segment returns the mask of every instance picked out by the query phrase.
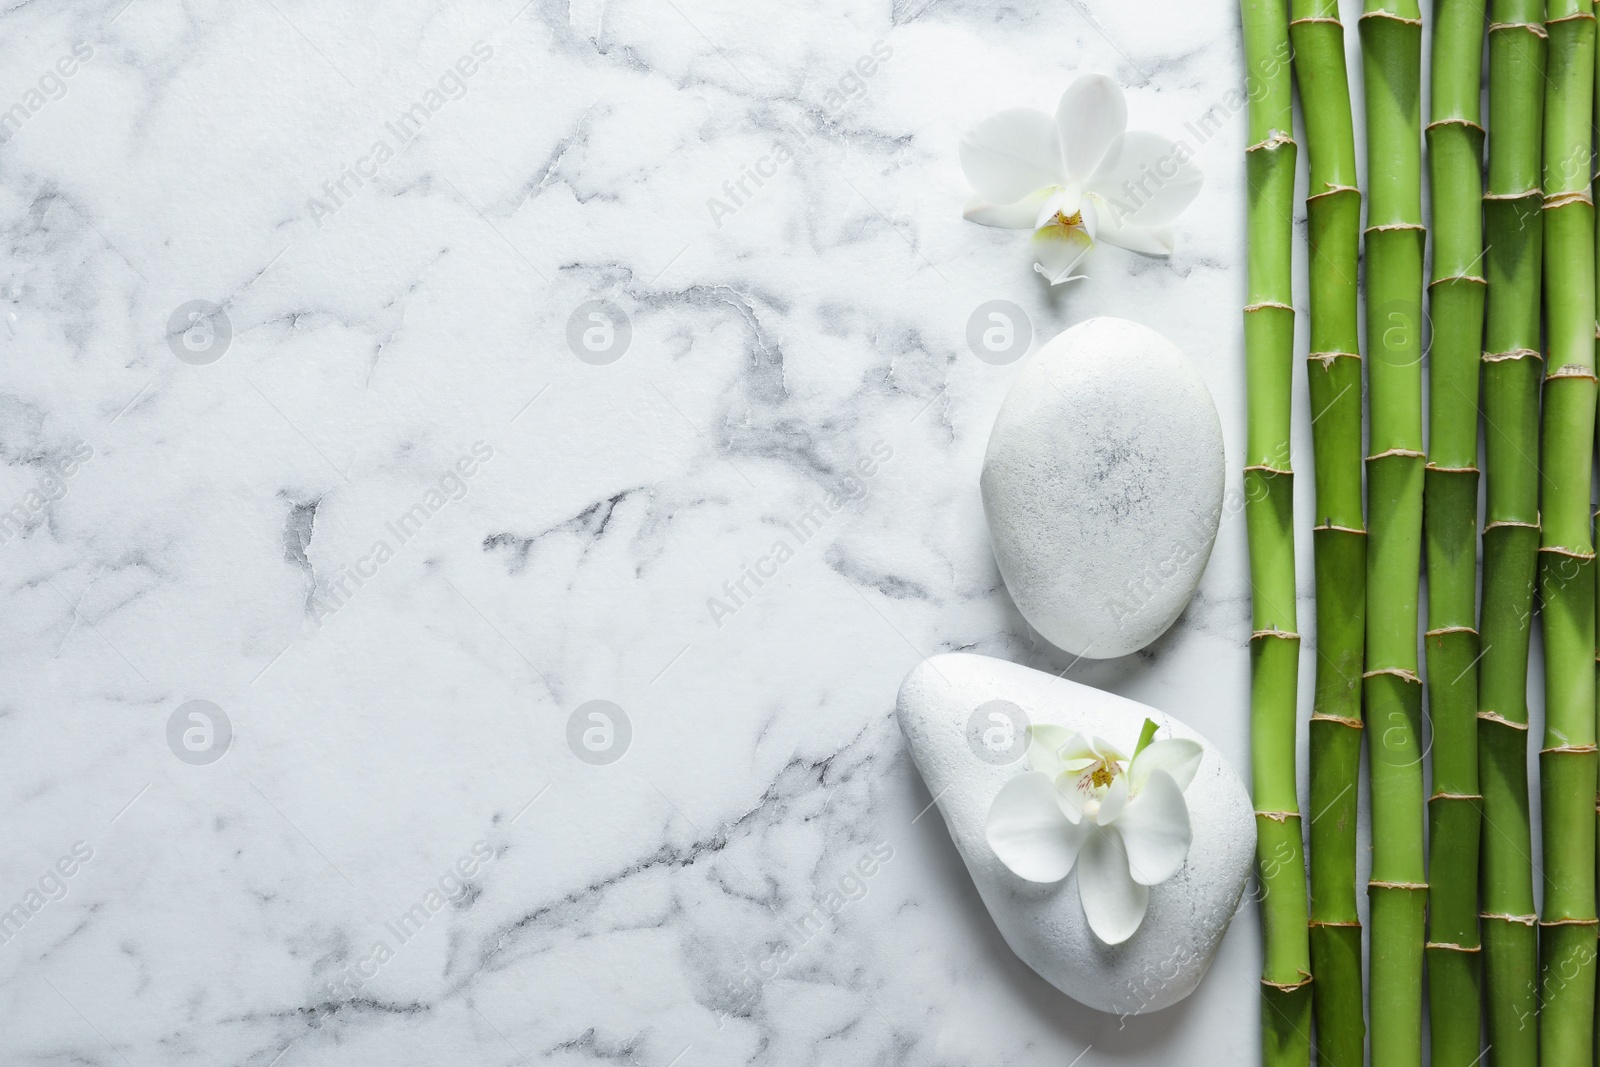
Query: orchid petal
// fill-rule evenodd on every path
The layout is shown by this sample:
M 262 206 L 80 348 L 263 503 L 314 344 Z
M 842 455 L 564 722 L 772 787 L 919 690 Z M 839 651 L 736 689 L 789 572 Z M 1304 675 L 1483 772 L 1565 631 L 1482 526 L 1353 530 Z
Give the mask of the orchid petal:
M 1143 788 L 1152 770 L 1162 770 L 1168 773 L 1181 791 L 1186 790 L 1195 777 L 1203 755 L 1202 746 L 1193 740 L 1170 738 L 1153 742 L 1135 757 L 1129 771 L 1130 785 L 1135 795 Z
M 1121 815 L 1129 802 L 1130 794 L 1130 785 L 1126 775 L 1117 774 L 1100 800 L 1100 805 L 1094 821 L 1099 825 L 1106 826 Z
M 1034 228 L 1042 228 L 1051 223 L 1057 215 L 1067 218 L 1080 213 L 1082 205 L 1082 194 L 1075 189 L 1057 189 L 1048 193 L 1040 202 L 1035 216 Z
M 1159 884 L 1176 874 L 1182 867 L 1192 842 L 1192 832 L 1188 810 L 1181 789 L 1167 771 L 1158 769 L 1149 772 L 1148 779 L 1117 820 L 1116 829 L 1122 834 L 1132 879 L 1144 885 Z
M 1196 198 L 1204 180 L 1200 168 L 1190 160 L 1188 148 L 1160 135 L 1146 131 L 1129 131 L 1115 141 L 1086 187 L 1105 202 L 1107 215 L 1119 225 L 1156 226 L 1172 221 Z
M 1063 180 L 1060 140 L 1055 121 L 1043 112 L 1025 108 L 1016 108 L 1003 111 L 981 122 L 962 138 L 959 151 L 963 171 L 970 185 L 981 198 L 992 204 L 1009 205 L 1043 187 L 1059 184 Z
M 1056 117 L 1062 149 L 1062 157 L 1067 175 L 1081 180 L 1093 174 L 1114 141 L 1126 130 L 1127 106 L 1122 90 L 1111 78 L 1101 74 L 1091 74 L 1076 79 L 1064 93 L 1057 108 Z
M 1141 926 L 1148 904 L 1149 889 L 1131 877 L 1122 839 L 1116 829 L 1107 827 L 1093 832 L 1084 844 L 1078 868 L 1078 882 L 1080 897 L 1090 928 L 1101 941 L 1114 946 L 1125 941 Z
M 1011 229 L 1035 229 L 1040 208 L 1051 195 L 1051 188 L 1042 188 L 1013 203 L 1002 205 L 990 204 L 977 195 L 970 198 L 964 209 L 964 219 L 981 225 Z
M 1050 724 L 1033 724 L 1028 727 L 1028 738 L 1027 757 L 1029 769 L 1045 773 L 1053 779 L 1061 770 L 1061 753 L 1077 736 L 1066 728 Z
M 1046 277 L 1053 286 L 1084 277 L 1073 273 L 1074 269 L 1093 247 L 1096 222 L 1093 206 L 1085 202 L 1080 207 L 1082 225 L 1070 227 L 1054 224 L 1047 225 L 1036 230 L 1031 240 L 1036 260 L 1035 270 Z M 1082 753 L 1091 760 L 1099 757 L 1092 749 Z
M 1058 807 L 1054 786 L 1047 774 L 1028 772 L 1008 780 L 992 802 L 986 821 L 986 840 L 1005 866 L 1018 876 L 1031 882 L 1052 883 L 1065 878 L 1073 868 L 1088 830 L 1067 820 Z
M 1170 256 L 1175 249 L 1176 239 L 1173 227 L 1167 225 L 1151 227 L 1137 226 L 1125 222 L 1117 223 L 1112 218 L 1109 210 L 1100 212 L 1096 238 L 1113 245 L 1151 256 Z
M 1097 754 L 1102 758 L 1114 760 L 1126 763 L 1129 757 L 1114 745 L 1097 735 L 1092 742 Z

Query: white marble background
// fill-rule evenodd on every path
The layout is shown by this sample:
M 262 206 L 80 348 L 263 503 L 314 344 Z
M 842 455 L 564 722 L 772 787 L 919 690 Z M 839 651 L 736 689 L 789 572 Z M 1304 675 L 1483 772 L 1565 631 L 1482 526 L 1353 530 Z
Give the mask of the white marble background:
M 627 0 L 315 3 L 310 0 L 15 2 L 0 15 L 0 106 L 25 105 L 0 154 L 4 384 L 0 399 L 0 500 L 22 527 L 3 538 L 0 908 L 42 901 L 0 948 L 0 1060 L 8 1065 L 669 1064 L 1234 1064 L 1256 1057 L 1255 914 L 1241 914 L 1200 992 L 1174 1010 L 1125 1022 L 1075 1006 L 1010 957 L 969 884 L 891 718 L 898 681 L 921 656 L 959 648 L 1018 660 L 1147 701 L 1188 720 L 1246 769 L 1248 591 L 1241 520 L 1227 519 L 1199 598 L 1151 650 L 1113 662 L 1073 662 L 1032 636 L 998 581 L 975 481 L 990 421 L 1016 368 L 978 361 L 964 340 L 971 311 L 1000 296 L 1027 308 L 1039 340 L 1095 314 L 1138 318 L 1184 346 L 1216 393 L 1235 486 L 1242 445 L 1242 115 L 1202 142 L 1184 128 L 1244 81 L 1234 0 L 1019 5 L 957 0 L 752 5 L 713 0 Z M 1169 262 L 1102 248 L 1087 282 L 1047 292 L 1016 235 L 965 224 L 955 146 L 962 129 L 1001 106 L 1052 106 L 1073 75 L 1107 71 L 1128 86 L 1133 124 L 1189 139 L 1209 177 Z M 893 457 L 733 615 L 715 620 L 706 604 L 880 442 Z M 769 979 L 748 981 L 809 909 L 874 845 L 892 851 L 859 895 Z M 620 761 L 591 767 L 568 749 L 568 716 L 594 698 L 624 708 L 633 736 Z M 568 350 L 568 317 L 593 298 L 621 307 L 633 333 L 620 360 L 591 366 Z M 335 204 L 325 191 L 444 76 L 449 90 L 418 135 Z M 192 766 L 168 747 L 168 719 L 197 698 L 224 710 L 233 738 L 220 761 Z M 191 299 L 217 303 L 232 335 L 208 363 L 182 362 L 167 343 L 168 317 Z M 821 130 L 732 214 L 715 220 L 706 206 L 793 125 Z M 403 944 L 388 927 L 465 857 L 472 876 Z M 463 489 L 402 544 L 386 526 L 441 485 Z M 875 47 L 892 52 L 864 79 L 851 71 Z

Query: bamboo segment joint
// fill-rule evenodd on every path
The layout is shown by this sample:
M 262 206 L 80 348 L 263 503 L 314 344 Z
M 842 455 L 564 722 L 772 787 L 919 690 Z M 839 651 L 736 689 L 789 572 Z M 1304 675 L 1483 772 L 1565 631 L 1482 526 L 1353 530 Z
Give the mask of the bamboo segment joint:
M 1453 800 L 1482 801 L 1484 797 L 1480 794 L 1468 794 L 1441 792 L 1437 792 L 1429 798 L 1430 802 L 1434 800 Z
M 1343 27 L 1339 19 L 1327 17 L 1304 17 L 1289 21 L 1290 28 L 1300 25 L 1315 24 L 1327 24 Z
M 1483 196 L 1484 201 L 1512 201 L 1543 196 L 1542 187 L 1535 186 L 1519 192 L 1497 193 L 1488 193 Z
M 1404 681 L 1421 685 L 1421 681 L 1415 672 L 1404 668 L 1381 668 L 1363 673 L 1362 679 L 1369 679 L 1380 676 L 1388 675 L 1397 677 Z
M 1485 920 L 1496 920 L 1521 924 L 1533 928 L 1538 922 L 1536 915 L 1521 915 L 1506 913 L 1486 913 L 1480 913 L 1479 918 Z
M 1369 226 L 1363 232 L 1367 234 L 1396 231 L 1412 231 L 1422 233 L 1426 233 L 1426 228 L 1423 224 L 1399 222 Z
M 1370 880 L 1368 884 L 1369 890 L 1377 889 L 1382 890 L 1398 890 L 1410 892 L 1425 891 L 1429 888 L 1428 883 L 1420 882 L 1386 881 Z
M 1371 461 L 1391 457 L 1407 457 L 1420 459 L 1425 458 L 1425 453 L 1419 450 L 1400 448 L 1394 448 L 1366 457 L 1367 461 Z
M 1260 150 L 1271 151 L 1286 146 L 1295 146 L 1296 143 L 1290 133 L 1280 130 L 1272 130 L 1265 139 L 1246 148 L 1247 153 Z
M 1486 132 L 1482 125 L 1464 117 L 1451 117 L 1432 121 L 1425 126 L 1425 131 L 1431 131 L 1436 128 L 1454 125 L 1463 127 L 1481 133 Z
M 1484 533 L 1500 528 L 1523 528 L 1536 530 L 1540 529 L 1540 523 L 1536 522 L 1531 523 L 1514 520 L 1496 520 L 1487 524 L 1484 528 Z
M 1303 976 L 1299 981 L 1288 983 L 1273 982 L 1265 978 L 1261 979 L 1261 984 L 1286 993 L 1294 992 L 1306 986 L 1310 985 L 1313 979 L 1310 975 L 1302 971 Z
M 1525 732 L 1529 730 L 1529 725 L 1525 722 L 1519 722 L 1505 717 L 1496 712 L 1490 711 L 1479 711 L 1476 717 L 1481 720 L 1492 722 L 1517 730 Z
M 1543 25 L 1537 23 L 1513 22 L 1506 23 L 1491 23 L 1488 28 L 1489 33 L 1517 30 L 1525 30 L 1533 33 L 1541 39 L 1545 39 L 1548 35 Z
M 1478 953 L 1482 951 L 1481 946 L 1466 946 L 1454 943 L 1429 941 L 1425 943 L 1425 949 L 1450 951 L 1466 953 Z
M 1587 191 L 1568 191 L 1545 197 L 1543 204 L 1543 210 L 1553 210 L 1576 203 L 1581 203 L 1593 207 L 1594 203 L 1592 198 Z M 1587 17 L 1592 19 L 1592 15 Z
M 1285 824 L 1292 819 L 1297 820 L 1301 818 L 1300 812 L 1295 811 L 1263 811 L 1259 810 L 1254 813 L 1257 817 L 1264 817 L 1280 823 Z
M 1248 305 L 1244 308 L 1244 312 L 1247 314 L 1262 310 L 1271 309 L 1286 310 L 1292 312 L 1295 310 L 1292 305 L 1273 301 L 1264 301 Z
M 1582 755 L 1589 755 L 1600 752 L 1600 747 L 1593 745 L 1561 745 L 1540 750 L 1540 755 L 1559 755 L 1563 754 Z
M 1574 559 L 1580 561 L 1588 561 L 1596 558 L 1596 554 L 1591 551 L 1586 551 L 1558 546 L 1542 546 L 1537 550 L 1542 553 L 1548 553 Z
M 1563 918 L 1550 920 L 1540 920 L 1538 924 L 1541 927 L 1575 926 L 1600 926 L 1600 918 Z
M 1547 19 L 1545 23 L 1546 27 L 1553 26 L 1572 21 L 1595 21 L 1595 16 L 1592 12 L 1580 11 L 1554 19 Z
M 1359 719 L 1322 713 L 1313 713 L 1310 717 L 1310 722 L 1329 722 L 1359 730 L 1364 729 L 1364 723 Z
M 1387 11 L 1374 11 L 1364 13 L 1359 20 L 1364 22 L 1370 19 L 1382 19 L 1405 25 L 1417 26 L 1419 29 L 1422 25 L 1422 20 L 1409 18 Z
M 1313 527 L 1313 532 L 1337 532 L 1363 536 L 1367 536 L 1367 531 L 1361 528 L 1349 527 L 1328 523 Z
M 1569 363 L 1546 375 L 1546 382 L 1557 379 L 1567 378 L 1586 379 L 1590 381 L 1600 381 L 1594 370 L 1581 363 Z
M 1474 466 L 1462 467 L 1445 467 L 1432 463 L 1428 463 L 1425 468 L 1427 471 L 1439 473 L 1450 474 L 1458 473 L 1463 474 L 1476 474 L 1480 473 L 1478 468 Z
M 1469 626 L 1449 626 L 1430 630 L 1425 633 L 1425 637 L 1433 637 L 1451 633 L 1465 633 L 1477 635 L 1478 631 L 1474 628 Z
M 1323 920 L 1311 919 L 1308 924 L 1311 927 L 1325 927 L 1348 928 L 1360 929 L 1362 925 L 1359 921 L 1345 921 Z
M 1359 199 L 1361 195 L 1358 187 L 1329 183 L 1324 191 L 1309 195 L 1305 198 L 1308 204 L 1321 198 L 1352 193 Z
M 1483 362 L 1494 362 L 1511 361 L 1530 358 L 1542 361 L 1543 357 L 1539 351 L 1527 348 L 1520 348 L 1498 353 L 1492 353 L 1484 352 L 1481 358 Z
M 1467 274 L 1460 274 L 1434 279 L 1429 283 L 1429 287 L 1457 282 L 1462 282 L 1486 286 L 1488 282 L 1486 278 L 1480 276 Z
M 1355 352 L 1329 351 L 1331 352 L 1312 352 L 1307 354 L 1307 360 L 1321 362 L 1325 370 L 1330 368 L 1334 361 L 1341 358 L 1348 358 L 1360 361 L 1362 358 L 1360 354 Z
M 1256 631 L 1252 633 L 1251 640 L 1274 638 L 1296 641 L 1300 641 L 1300 635 L 1294 632 L 1278 630 L 1266 630 Z

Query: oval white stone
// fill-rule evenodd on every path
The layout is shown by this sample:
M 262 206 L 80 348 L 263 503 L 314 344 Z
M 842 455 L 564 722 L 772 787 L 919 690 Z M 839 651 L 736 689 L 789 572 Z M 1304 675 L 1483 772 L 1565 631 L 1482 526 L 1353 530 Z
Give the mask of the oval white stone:
M 1005 398 L 990 435 L 980 483 L 993 550 L 1003 579 L 1020 612 L 1043 637 L 1063 650 L 1095 660 L 1122 656 L 1144 647 L 1168 629 L 1193 596 L 1212 549 L 1221 514 L 1225 472 L 1222 430 L 1214 403 L 1201 377 L 1176 346 L 1154 331 L 1127 320 L 1097 317 L 1056 336 L 1029 359 Z
M 1253 862 L 1255 827 L 1251 801 L 1241 781 L 1213 744 L 1175 719 L 1133 701 L 1008 662 L 956 652 L 926 659 L 909 673 L 898 694 L 897 717 L 915 761 L 989 913 L 1012 951 L 1055 988 L 1093 1009 L 1120 1014 L 1137 1014 L 1165 1008 L 1192 993 L 1205 973 L 1236 910 Z M 1147 913 L 1139 929 L 1123 944 L 1107 946 L 1090 931 L 1079 897 L 1077 871 L 1055 884 L 1028 883 L 1005 867 L 986 842 L 985 824 L 990 804 L 1005 782 L 1025 769 L 1024 760 L 1001 766 L 983 758 L 971 728 L 974 710 L 996 699 L 1013 702 L 1034 723 L 1052 723 L 1099 736 L 1131 753 L 1146 717 L 1161 726 L 1160 736 L 1193 739 L 1205 750 L 1195 778 L 1184 792 L 1194 837 L 1184 865 L 1171 879 L 1151 888 Z

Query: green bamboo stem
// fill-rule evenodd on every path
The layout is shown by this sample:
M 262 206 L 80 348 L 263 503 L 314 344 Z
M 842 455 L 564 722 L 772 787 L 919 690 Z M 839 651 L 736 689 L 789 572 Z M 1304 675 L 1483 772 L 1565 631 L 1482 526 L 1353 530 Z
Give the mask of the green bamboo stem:
M 1594 555 L 1590 527 L 1590 496 L 1596 401 L 1594 330 L 1596 298 L 1594 210 L 1589 194 L 1592 114 L 1594 106 L 1595 24 L 1591 0 L 1552 0 L 1547 6 L 1548 49 L 1544 125 L 1544 258 L 1548 353 L 1541 449 L 1541 528 L 1539 575 L 1545 659 L 1546 729 L 1540 758 L 1545 896 L 1540 926 L 1540 1062 L 1551 1065 L 1589 1064 L 1592 1059 L 1596 961 L 1595 859 L 1596 731 Z
M 1545 53 L 1544 0 L 1493 0 L 1489 35 L 1489 168 L 1485 210 L 1488 292 L 1482 380 L 1487 478 L 1478 699 L 1480 789 L 1483 795 L 1481 916 L 1488 1053 L 1490 1067 L 1533 1067 L 1538 1058 L 1537 943 L 1527 769 L 1528 720 L 1527 677 L 1539 530 L 1538 463 L 1543 212 L 1541 196 Z
M 1365 618 L 1366 539 L 1362 506 L 1362 384 L 1357 287 L 1361 205 L 1343 31 L 1337 0 L 1292 0 L 1290 28 L 1305 120 L 1310 176 L 1306 203 L 1310 238 L 1310 351 L 1307 368 L 1312 413 L 1316 491 L 1315 562 L 1317 658 L 1313 712 L 1309 728 L 1311 806 L 1318 816 L 1310 825 L 1310 945 L 1318 1062 L 1329 1067 L 1362 1067 L 1364 1052 L 1362 933 L 1356 894 L 1356 830 L 1361 736 L 1361 683 Z
M 1295 778 L 1295 747 L 1299 638 L 1296 626 L 1293 527 L 1293 477 L 1288 455 L 1294 352 L 1294 320 L 1291 285 L 1292 212 L 1296 147 L 1292 137 L 1292 94 L 1286 0 L 1240 0 L 1249 86 L 1247 170 L 1248 187 L 1248 289 L 1244 320 L 1248 402 L 1247 457 L 1244 475 L 1253 603 L 1251 723 L 1253 800 L 1256 811 L 1258 876 L 1260 880 L 1264 954 L 1261 990 L 1262 1061 L 1265 1067 L 1308 1067 L 1310 1060 L 1311 1004 L 1306 877 Z
M 1483 276 L 1481 74 L 1486 17 L 1481 0 L 1435 0 L 1428 148 L 1434 243 L 1429 299 L 1433 328 L 1429 380 L 1429 429 L 1424 508 L 1428 571 L 1427 691 L 1433 735 L 1431 750 L 1433 793 L 1429 800 L 1428 980 L 1432 1063 L 1438 1067 L 1473 1067 L 1481 1058 L 1481 988 L 1478 883 L 1481 820 L 1476 713 L 1478 641 L 1476 615 L 1479 373 L 1487 281 Z
M 1411 1067 L 1422 1063 L 1422 984 L 1426 882 L 1423 845 L 1424 813 L 1421 725 L 1422 694 L 1417 635 L 1424 472 L 1421 373 L 1421 313 L 1425 232 L 1421 216 L 1421 18 L 1417 0 L 1367 0 L 1361 23 L 1366 114 L 1369 206 L 1366 239 L 1370 429 L 1367 499 L 1370 524 L 1365 689 L 1371 797 L 1373 856 L 1369 892 L 1371 919 L 1369 974 L 1372 1063 L 1391 1067 Z

